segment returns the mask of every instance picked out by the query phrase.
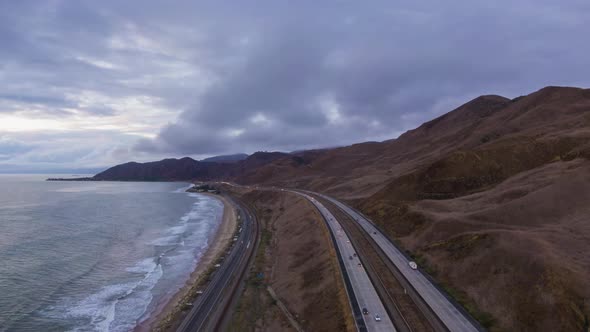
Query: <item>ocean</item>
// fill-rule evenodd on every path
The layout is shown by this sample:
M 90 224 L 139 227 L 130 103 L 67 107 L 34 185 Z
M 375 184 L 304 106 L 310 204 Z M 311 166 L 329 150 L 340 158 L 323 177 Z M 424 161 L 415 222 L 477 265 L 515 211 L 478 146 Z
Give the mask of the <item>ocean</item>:
M 185 192 L 189 183 L 87 182 L 48 182 L 43 180 L 49 176 L 27 175 L 0 175 L 0 331 L 129 331 L 152 313 L 157 306 L 170 297 L 185 284 L 213 237 L 221 221 L 224 206 L 220 201 L 208 196 Z

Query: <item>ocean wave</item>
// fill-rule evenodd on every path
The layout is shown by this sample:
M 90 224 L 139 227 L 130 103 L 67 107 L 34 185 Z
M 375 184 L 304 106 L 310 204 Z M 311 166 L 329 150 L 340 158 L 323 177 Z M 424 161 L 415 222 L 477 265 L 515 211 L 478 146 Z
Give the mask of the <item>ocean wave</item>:
M 188 234 L 198 233 L 200 240 L 204 236 L 208 235 L 206 231 L 210 229 L 210 225 L 216 222 L 220 217 L 218 211 L 220 206 L 217 200 L 207 198 L 203 199 L 199 199 L 195 202 L 193 204 L 190 211 L 186 213 L 179 219 L 179 223 L 167 229 L 164 236 L 155 239 L 150 242 L 150 244 L 158 246 L 168 246 L 180 244 L 184 245 L 186 244 L 185 239 Z M 198 222 L 190 222 L 192 221 L 200 221 Z
M 209 245 L 211 237 L 218 228 L 222 204 L 217 200 L 199 195 L 198 199 L 193 203 L 189 211 L 180 217 L 176 224 L 162 231 L 161 236 L 153 240 L 149 244 L 158 247 L 167 247 L 155 251 L 160 253 L 155 257 L 146 258 L 125 269 L 127 274 L 121 282 L 114 281 L 95 292 L 79 300 L 66 299 L 58 306 L 51 308 L 52 316 L 64 318 L 74 326 L 69 331 L 128 331 L 133 329 L 137 323 L 149 317 L 151 310 L 159 304 L 152 302 L 161 300 L 165 293 L 169 296 L 182 287 Z
M 147 258 L 126 271 L 140 274 L 144 277 L 139 281 L 123 283 L 105 286 L 99 291 L 72 305 L 66 306 L 64 316 L 66 318 L 85 322 L 70 330 L 75 332 L 90 331 L 128 331 L 134 327 L 138 318 L 145 312 L 152 298 L 151 290 L 163 275 L 162 265 L 156 263 L 154 258 Z

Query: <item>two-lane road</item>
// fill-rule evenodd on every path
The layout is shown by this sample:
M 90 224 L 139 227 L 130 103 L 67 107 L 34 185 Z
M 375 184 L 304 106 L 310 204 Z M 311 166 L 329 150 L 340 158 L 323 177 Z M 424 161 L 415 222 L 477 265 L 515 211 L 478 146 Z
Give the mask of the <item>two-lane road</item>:
M 239 295 L 237 291 L 239 283 L 242 279 L 250 260 L 253 255 L 258 236 L 257 223 L 253 216 L 240 204 L 228 198 L 237 209 L 239 218 L 242 222 L 240 231 L 230 253 L 225 258 L 218 269 L 214 273 L 212 279 L 204 291 L 195 301 L 191 310 L 177 330 L 179 332 L 189 332 L 217 330 L 225 317 L 226 309 L 231 303 L 234 297 Z

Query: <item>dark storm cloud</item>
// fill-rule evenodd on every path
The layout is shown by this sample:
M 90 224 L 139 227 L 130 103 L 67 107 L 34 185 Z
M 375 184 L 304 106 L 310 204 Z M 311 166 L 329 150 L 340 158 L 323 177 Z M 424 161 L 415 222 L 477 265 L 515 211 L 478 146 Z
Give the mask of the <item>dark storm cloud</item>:
M 494 93 L 514 97 L 548 85 L 588 86 L 590 74 L 587 39 L 590 5 L 586 0 L 548 1 L 499 1 L 484 3 L 463 0 L 446 2 L 362 1 L 244 1 L 233 3 L 214 1 L 178 1 L 164 4 L 160 1 L 5 1 L 0 3 L 0 115 L 59 120 L 69 132 L 69 141 L 60 133 L 43 133 L 50 136 L 27 146 L 19 160 L 18 151 L 0 144 L 0 155 L 12 157 L 11 163 L 32 161 L 42 147 L 44 161 L 75 163 L 82 166 L 186 154 L 197 156 L 255 150 L 291 150 L 342 145 L 367 140 L 390 139 L 479 95 Z M 101 136 L 99 147 L 92 150 L 73 149 L 79 139 L 91 143 L 88 132 Z M 0 125 L 0 136 L 13 146 L 24 144 L 23 135 L 3 133 Z M 96 121 L 96 129 L 74 131 L 80 123 L 89 127 Z M 18 128 L 25 126 L 21 118 L 14 120 Z
M 348 144 L 359 141 L 392 137 L 481 94 L 497 93 L 514 96 L 551 84 L 586 85 L 589 71 L 584 54 L 589 47 L 579 43 L 590 30 L 583 20 L 590 12 L 585 2 L 561 2 L 559 8 L 549 2 L 497 2 L 490 4 L 456 1 L 442 5 L 434 2 L 416 4 L 384 2 L 359 3 L 342 2 L 325 5 L 300 4 L 295 8 L 277 5 L 273 8 L 244 14 L 260 18 L 262 22 L 245 22 L 243 28 L 252 33 L 243 37 L 250 39 L 241 54 L 243 60 L 226 68 L 227 73 L 198 100 L 181 114 L 177 122 L 167 125 L 155 140 L 142 142 L 137 148 L 150 151 L 172 151 L 183 154 L 206 154 L 240 150 L 275 149 L 284 150 Z M 254 121 L 261 114 L 266 121 Z

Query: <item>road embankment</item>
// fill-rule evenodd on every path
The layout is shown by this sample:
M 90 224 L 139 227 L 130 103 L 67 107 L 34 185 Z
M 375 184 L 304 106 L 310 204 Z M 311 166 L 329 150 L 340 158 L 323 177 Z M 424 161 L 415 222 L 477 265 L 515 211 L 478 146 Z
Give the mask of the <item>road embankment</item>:
M 240 199 L 248 204 L 256 215 L 261 229 L 261 241 L 243 293 L 240 298 L 228 330 L 233 331 L 296 331 L 298 327 L 306 331 L 354 331 L 354 326 L 334 249 L 331 245 L 329 234 L 318 212 L 303 198 L 286 192 L 253 190 L 238 187 L 235 192 L 240 192 Z M 268 294 L 267 285 L 272 288 L 279 302 Z

